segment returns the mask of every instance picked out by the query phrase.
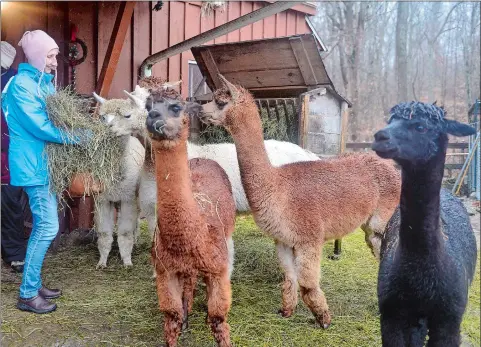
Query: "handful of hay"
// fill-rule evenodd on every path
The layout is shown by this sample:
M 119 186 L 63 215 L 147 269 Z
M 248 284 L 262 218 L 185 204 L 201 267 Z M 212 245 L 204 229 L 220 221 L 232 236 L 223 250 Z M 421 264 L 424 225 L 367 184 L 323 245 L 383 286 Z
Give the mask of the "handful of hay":
M 51 121 L 71 140 L 75 139 L 79 140 L 80 145 L 64 145 L 48 143 L 46 147 L 46 153 L 48 160 L 51 190 L 55 193 L 61 195 L 69 186 L 73 177 L 81 178 L 86 191 L 90 191 L 95 181 L 101 182 L 103 190 L 113 190 L 121 179 L 121 162 L 118 160 L 123 150 L 123 145 L 120 139 L 113 134 L 106 125 L 97 118 L 93 117 L 90 112 L 91 108 L 89 99 L 83 99 L 68 88 L 58 90 L 56 94 L 47 96 L 46 101 L 47 112 Z

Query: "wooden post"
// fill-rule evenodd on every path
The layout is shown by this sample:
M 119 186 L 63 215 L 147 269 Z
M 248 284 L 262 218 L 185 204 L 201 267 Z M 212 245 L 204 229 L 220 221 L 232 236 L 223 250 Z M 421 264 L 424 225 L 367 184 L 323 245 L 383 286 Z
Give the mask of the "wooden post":
M 342 101 L 341 106 L 341 128 L 340 151 L 341 153 L 345 152 L 346 146 L 347 133 L 348 113 L 348 105 L 346 101 Z M 334 260 L 339 260 L 342 250 L 342 239 L 336 239 L 334 245 L 334 253 L 331 259 Z
M 341 104 L 341 132 L 340 147 L 340 151 L 341 153 L 345 152 L 347 139 L 347 134 L 348 116 L 349 112 L 348 110 L 348 106 L 347 102 L 343 101 Z
M 96 90 L 97 94 L 103 97 L 106 97 L 110 89 L 119 59 L 125 39 L 128 28 L 129 29 L 135 5 L 135 1 L 130 1 L 126 2 L 121 2 L 108 47 L 100 75 L 98 81 Z
M 300 146 L 305 149 L 307 145 L 307 129 L 309 113 L 309 96 L 308 94 L 304 94 L 300 96 L 301 100 L 301 107 L 299 118 L 299 131 L 298 135 L 299 139 L 299 146 Z

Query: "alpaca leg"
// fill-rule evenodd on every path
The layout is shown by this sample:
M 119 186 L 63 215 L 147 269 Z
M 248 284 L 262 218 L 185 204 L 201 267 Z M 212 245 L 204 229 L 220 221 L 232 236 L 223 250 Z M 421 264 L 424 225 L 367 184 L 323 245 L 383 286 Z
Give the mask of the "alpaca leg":
M 167 346 L 172 347 L 177 345 L 177 340 L 181 330 L 183 317 L 182 296 L 182 288 L 178 277 L 175 273 L 159 272 L 156 277 L 157 294 L 158 296 L 160 311 L 164 313 L 164 338 Z
M 381 314 L 380 323 L 381 327 L 382 347 L 402 347 L 406 346 L 405 339 L 405 330 L 404 325 L 406 324 L 404 319 L 397 316 L 387 316 Z
M 153 240 L 157 226 L 157 222 L 156 209 L 154 204 L 153 206 L 149 206 L 148 211 L 146 214 L 146 217 L 148 225 L 148 229 L 151 240 Z
M 308 247 L 295 249 L 295 262 L 300 290 L 302 299 L 314 315 L 318 323 L 324 328 L 330 327 L 331 319 L 326 299 L 324 294 L 319 285 L 320 275 L 320 262 L 322 251 L 322 244 L 318 247 Z
M 228 258 L 228 265 L 229 263 L 228 271 L 229 279 L 231 279 L 231 276 L 234 269 L 234 243 L 231 235 L 228 239 L 227 237 Z
M 227 322 L 227 315 L 230 309 L 231 303 L 231 286 L 227 268 L 220 276 L 214 276 L 208 273 L 205 277 L 207 287 L 208 311 L 208 321 L 211 327 L 211 329 L 218 346 L 223 347 L 231 347 L 230 338 L 230 328 Z
M 113 204 L 109 201 L 103 200 L 98 203 L 96 211 L 94 218 L 98 237 L 98 249 L 100 254 L 100 258 L 96 268 L 105 268 L 107 265 L 107 261 L 111 248 L 113 240 L 114 223 L 114 208 Z
M 429 338 L 427 346 L 430 347 L 455 347 L 460 346 L 461 341 L 460 334 L 460 327 L 462 319 L 462 316 L 458 317 L 449 316 L 440 313 L 438 318 L 429 320 L 428 324 L 429 330 Z
M 286 245 L 280 242 L 276 242 L 277 253 L 282 268 L 284 272 L 284 281 L 282 287 L 282 307 L 278 312 L 284 317 L 290 317 L 293 313 L 297 305 L 298 300 L 297 285 L 297 280 L 294 257 L 293 248 Z
M 185 276 L 183 282 L 183 310 L 184 318 L 182 328 L 182 330 L 188 329 L 188 316 L 192 311 L 194 297 L 196 284 L 197 280 L 197 273 L 190 275 Z
M 131 201 L 121 201 L 121 208 L 118 221 L 118 242 L 120 254 L 124 264 L 124 266 L 132 266 L 131 256 L 133 247 L 134 240 L 134 236 L 138 215 L 138 211 L 136 203 Z

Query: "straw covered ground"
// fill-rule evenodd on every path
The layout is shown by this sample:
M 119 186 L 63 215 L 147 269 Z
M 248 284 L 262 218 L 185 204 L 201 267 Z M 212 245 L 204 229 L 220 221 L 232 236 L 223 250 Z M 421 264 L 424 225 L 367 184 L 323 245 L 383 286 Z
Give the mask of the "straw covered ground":
M 4 266 L 2 270 L 2 346 L 162 346 L 162 317 L 158 309 L 154 283 L 151 277 L 149 254 L 150 243 L 144 225 L 141 239 L 133 253 L 133 269 L 123 269 L 117 249 L 112 251 L 108 269 L 94 270 L 98 255 L 95 243 L 72 244 L 70 237 L 57 254 L 48 256 L 44 267 L 45 283 L 52 286 L 60 286 L 64 291 L 64 296 L 57 300 L 60 309 L 49 315 L 34 315 L 18 311 L 14 308 L 19 280 L 19 276 L 11 274 Z M 234 236 L 236 252 L 235 269 L 233 276 L 233 303 L 229 318 L 232 340 L 235 346 L 367 346 L 380 346 L 380 336 L 376 294 L 377 264 L 364 243 L 364 235 L 360 232 L 356 232 L 343 239 L 343 253 L 339 262 L 327 259 L 333 249 L 332 242 L 325 246 L 322 267 L 322 287 L 326 294 L 333 316 L 333 323 L 329 329 L 323 330 L 316 327 L 313 317 L 301 302 L 292 318 L 285 319 L 276 314 L 280 304 L 280 290 L 281 274 L 278 267 L 273 242 L 260 232 L 249 215 L 239 215 Z M 180 346 L 215 346 L 206 323 L 205 287 L 200 285 L 189 327 L 180 340 Z M 480 346 L 480 273 L 478 264 L 475 281 L 470 289 L 470 302 L 463 322 L 462 331 L 465 346 Z

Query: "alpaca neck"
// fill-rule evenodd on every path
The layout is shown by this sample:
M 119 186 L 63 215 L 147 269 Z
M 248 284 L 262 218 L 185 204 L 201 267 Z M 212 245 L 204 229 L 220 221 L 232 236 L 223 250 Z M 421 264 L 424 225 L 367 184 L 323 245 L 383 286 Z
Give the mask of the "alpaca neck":
M 257 191 L 266 189 L 275 184 L 275 171 L 269 160 L 265 146 L 263 136 L 261 120 L 257 113 L 257 108 L 253 117 L 239 127 L 231 128 L 231 134 L 235 142 L 239 167 L 242 182 L 250 206 L 253 212 L 258 211 L 260 207 L 260 202 L 261 194 L 256 194 Z
M 155 166 L 157 189 L 157 206 L 158 216 L 169 216 L 169 220 L 160 217 L 158 221 L 159 229 L 164 233 L 170 233 L 171 231 L 188 230 L 190 229 L 181 227 L 186 224 L 192 225 L 192 220 L 195 216 L 193 211 L 197 211 L 197 204 L 194 199 L 193 196 L 187 152 L 186 142 L 184 141 L 172 148 L 154 148 L 155 160 Z M 180 213 L 180 211 L 191 211 L 188 213 Z
M 426 164 L 419 167 L 403 167 L 402 172 L 402 183 L 400 207 L 401 211 L 400 244 L 403 250 L 419 254 L 436 254 L 439 249 L 443 244 L 443 237 L 441 232 L 439 223 L 440 215 L 440 192 L 444 171 L 444 167 L 446 148 L 444 147 L 435 158 Z

